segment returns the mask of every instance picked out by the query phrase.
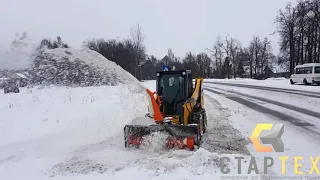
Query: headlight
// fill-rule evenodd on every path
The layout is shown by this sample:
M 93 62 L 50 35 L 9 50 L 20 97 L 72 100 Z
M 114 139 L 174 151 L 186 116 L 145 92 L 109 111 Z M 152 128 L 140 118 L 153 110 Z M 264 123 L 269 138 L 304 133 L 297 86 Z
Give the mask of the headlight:
M 186 75 L 186 72 L 182 72 L 182 75 Z
M 156 76 L 160 76 L 160 74 L 158 73 L 156 73 Z

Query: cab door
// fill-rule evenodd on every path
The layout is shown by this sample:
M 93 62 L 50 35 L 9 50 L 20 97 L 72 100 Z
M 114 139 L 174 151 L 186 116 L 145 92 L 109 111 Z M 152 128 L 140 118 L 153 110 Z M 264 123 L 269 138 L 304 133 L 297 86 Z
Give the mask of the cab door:
M 313 77 L 315 82 L 319 82 L 320 84 L 320 66 L 314 66 L 314 68 Z

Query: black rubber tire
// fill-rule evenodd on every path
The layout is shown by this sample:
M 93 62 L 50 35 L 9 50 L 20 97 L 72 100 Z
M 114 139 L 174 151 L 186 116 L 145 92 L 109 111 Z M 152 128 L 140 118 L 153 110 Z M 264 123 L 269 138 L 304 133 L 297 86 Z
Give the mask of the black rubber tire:
M 290 80 L 290 84 L 293 85 L 295 84 L 291 78 Z
M 304 85 L 308 85 L 308 83 L 306 79 L 304 79 L 303 82 Z
M 206 113 L 205 109 L 201 108 L 196 111 L 198 112 L 193 113 L 191 116 L 190 124 L 197 124 L 202 125 L 201 130 L 202 128 L 204 134 L 206 131 L 207 122 L 206 120 L 207 116 L 206 118 Z
M 203 121 L 202 119 L 203 128 L 202 126 L 203 130 L 203 133 L 206 133 L 207 127 L 207 118 L 205 109 L 204 108 L 202 113 Z

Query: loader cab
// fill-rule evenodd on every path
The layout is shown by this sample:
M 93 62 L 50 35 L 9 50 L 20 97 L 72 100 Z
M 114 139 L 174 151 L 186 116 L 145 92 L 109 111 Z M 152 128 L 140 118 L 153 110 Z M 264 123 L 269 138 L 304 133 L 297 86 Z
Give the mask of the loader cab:
M 193 88 L 192 75 L 190 70 L 181 70 L 179 71 L 164 71 L 156 72 L 157 78 L 157 93 L 161 98 L 162 103 L 161 104 L 160 109 L 162 112 L 164 116 L 181 115 L 182 115 L 183 112 L 182 107 L 186 100 L 191 97 L 193 90 Z

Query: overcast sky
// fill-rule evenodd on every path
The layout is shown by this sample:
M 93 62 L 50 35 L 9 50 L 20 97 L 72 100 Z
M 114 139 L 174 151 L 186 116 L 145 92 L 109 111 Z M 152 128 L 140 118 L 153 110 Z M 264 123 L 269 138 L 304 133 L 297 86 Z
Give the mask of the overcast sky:
M 171 48 L 177 56 L 184 56 L 187 51 L 191 51 L 194 53 L 199 53 L 212 46 L 215 40 L 218 35 L 224 36 L 228 34 L 240 40 L 242 44 L 247 45 L 254 35 L 262 37 L 267 36 L 273 43 L 275 53 L 278 53 L 278 36 L 269 36 L 275 29 L 274 20 L 278 10 L 284 8 L 289 0 L 49 0 L 0 0 L 0 48 L 7 48 L 14 37 L 15 32 L 21 32 L 26 31 L 32 37 L 34 41 L 38 41 L 44 37 L 54 37 L 59 35 L 70 45 L 74 47 L 80 47 L 83 41 L 89 38 L 124 38 L 130 36 L 130 28 L 139 23 L 145 36 L 145 43 L 147 48 L 147 52 L 161 58 L 167 53 L 168 48 Z

